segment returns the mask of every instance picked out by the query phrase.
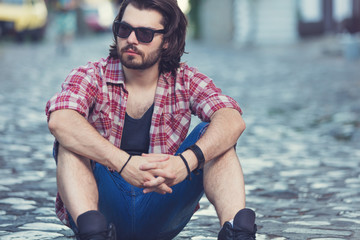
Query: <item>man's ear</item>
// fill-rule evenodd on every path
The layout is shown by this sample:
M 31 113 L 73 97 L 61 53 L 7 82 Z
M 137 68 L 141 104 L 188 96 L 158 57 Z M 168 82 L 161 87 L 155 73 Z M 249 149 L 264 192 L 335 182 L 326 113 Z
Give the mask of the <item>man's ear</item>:
M 163 46 L 164 51 L 166 49 L 168 49 L 169 43 L 167 40 L 165 40 Z

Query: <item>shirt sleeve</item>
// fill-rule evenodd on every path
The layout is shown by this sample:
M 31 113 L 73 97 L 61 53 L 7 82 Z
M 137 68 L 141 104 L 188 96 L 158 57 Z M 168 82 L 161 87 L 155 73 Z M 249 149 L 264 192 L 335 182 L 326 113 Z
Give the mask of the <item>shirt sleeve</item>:
M 191 69 L 191 72 L 187 74 L 190 78 L 190 106 L 192 113 L 198 116 L 202 121 L 209 122 L 212 115 L 218 110 L 222 108 L 231 108 L 237 110 L 242 115 L 242 110 L 236 101 L 232 98 L 226 95 L 222 94 L 221 89 L 217 88 L 211 79 L 205 75 L 199 72 L 195 69 Z
M 98 93 L 97 80 L 95 68 L 90 62 L 88 65 L 73 70 L 68 76 L 62 86 L 61 92 L 56 94 L 47 102 L 45 111 L 48 121 L 51 113 L 51 112 L 62 109 L 70 109 L 75 110 L 86 118 L 89 116 L 89 111 L 92 107 L 95 102 Z

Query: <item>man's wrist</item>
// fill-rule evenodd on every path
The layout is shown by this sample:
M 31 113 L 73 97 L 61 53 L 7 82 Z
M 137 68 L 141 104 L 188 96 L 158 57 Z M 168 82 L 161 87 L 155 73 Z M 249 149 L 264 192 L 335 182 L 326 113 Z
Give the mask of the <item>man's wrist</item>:
M 129 158 L 131 156 L 128 153 L 122 150 L 120 150 L 120 154 L 118 154 L 118 159 L 119 159 L 116 164 L 117 164 L 117 166 L 115 170 L 118 172 L 119 172 Z
M 198 163 L 196 168 L 195 170 L 196 174 L 198 170 L 203 168 L 205 163 L 205 159 L 204 155 L 202 151 L 199 147 L 198 145 L 194 144 L 193 145 L 187 148 L 187 150 L 191 150 L 194 154 L 196 156 L 197 162 Z
M 197 168 L 198 162 L 195 154 L 190 150 L 187 150 L 182 153 L 182 154 L 186 159 L 187 161 L 191 172 Z
M 131 159 L 132 157 L 132 155 L 129 155 L 129 157 L 125 163 L 122 167 L 121 170 L 118 172 L 120 176 L 122 172 Z
M 181 152 L 178 156 L 181 158 L 186 168 L 187 175 L 186 179 L 190 181 L 191 179 L 191 172 L 188 162 L 185 157 L 184 157 L 182 153 Z

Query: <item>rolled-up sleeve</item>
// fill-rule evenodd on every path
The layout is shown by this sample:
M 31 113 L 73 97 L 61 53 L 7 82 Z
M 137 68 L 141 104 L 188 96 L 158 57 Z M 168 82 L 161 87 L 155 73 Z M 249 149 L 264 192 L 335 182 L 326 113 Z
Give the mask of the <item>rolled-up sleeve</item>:
M 50 114 L 54 111 L 62 109 L 70 109 L 74 110 L 78 112 L 86 118 L 89 116 L 89 111 L 94 103 L 96 98 L 97 92 L 97 85 L 95 73 L 94 68 L 90 68 L 92 67 L 88 65 L 87 66 L 78 68 L 73 70 L 68 76 L 62 86 L 61 92 L 56 94 L 47 102 L 45 112 L 49 121 Z
M 212 115 L 218 110 L 222 108 L 229 108 L 236 109 L 242 115 L 242 111 L 238 103 L 232 98 L 226 95 L 222 94 L 221 89 L 217 88 L 211 79 L 194 69 L 190 75 L 192 75 L 190 82 L 190 104 L 192 112 L 199 117 L 202 121 L 209 122 Z

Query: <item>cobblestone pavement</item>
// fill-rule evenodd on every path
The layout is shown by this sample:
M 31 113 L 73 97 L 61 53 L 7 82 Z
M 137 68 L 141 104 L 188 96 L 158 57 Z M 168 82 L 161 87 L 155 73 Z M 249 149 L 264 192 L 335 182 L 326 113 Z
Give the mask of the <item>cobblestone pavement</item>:
M 187 50 L 191 54 L 184 56 L 185 60 L 213 78 L 216 84 L 240 103 L 243 108 L 247 129 L 238 142 L 237 151 L 242 163 L 246 184 L 247 206 L 257 211 L 258 239 L 360 239 L 360 61 L 347 61 L 340 56 L 336 38 L 302 42 L 294 45 L 250 48 L 236 48 L 224 46 L 211 46 L 190 41 Z M 71 52 L 66 56 L 57 54 L 51 38 L 41 44 L 28 43 L 20 45 L 9 42 L 0 41 L 0 239 L 73 239 L 73 234 L 56 219 L 54 212 L 54 203 L 56 191 L 55 164 L 51 157 L 53 137 L 48 133 L 44 111 L 45 103 L 60 87 L 61 83 L 72 68 L 106 56 L 111 35 L 104 34 L 78 39 L 73 43 Z M 200 209 L 188 225 L 176 239 L 215 239 L 220 228 L 214 208 L 203 197 Z

